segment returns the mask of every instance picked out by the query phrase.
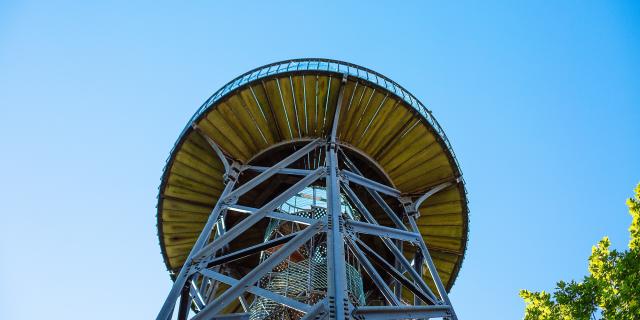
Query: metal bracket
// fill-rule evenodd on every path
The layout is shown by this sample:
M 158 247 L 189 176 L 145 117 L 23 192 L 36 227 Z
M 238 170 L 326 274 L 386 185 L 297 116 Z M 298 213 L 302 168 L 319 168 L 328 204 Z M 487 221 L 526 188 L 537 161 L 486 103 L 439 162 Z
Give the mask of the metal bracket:
M 230 174 L 231 172 L 230 164 L 228 159 L 232 159 L 232 162 L 239 162 L 232 158 L 227 156 L 223 150 L 218 146 L 214 140 L 195 123 L 192 123 L 191 126 L 193 130 L 199 133 L 211 147 L 214 151 L 222 163 L 225 169 L 225 174 Z
M 412 216 L 416 218 L 416 219 L 420 217 L 420 214 L 418 210 L 415 210 L 415 207 L 413 202 L 410 197 L 399 197 L 398 199 L 400 202 L 404 210 L 404 215 L 407 216 Z

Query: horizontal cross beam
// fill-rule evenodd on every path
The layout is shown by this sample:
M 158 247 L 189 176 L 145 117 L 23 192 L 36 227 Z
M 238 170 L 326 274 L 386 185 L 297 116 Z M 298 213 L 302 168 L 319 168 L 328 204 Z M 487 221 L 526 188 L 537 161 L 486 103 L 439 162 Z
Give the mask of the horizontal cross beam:
M 368 320 L 404 319 L 426 319 L 450 316 L 450 306 L 444 305 L 439 305 L 437 306 L 365 306 L 357 308 L 353 313 L 355 317 Z
M 260 173 L 259 175 L 247 182 L 237 188 L 230 193 L 225 200 L 228 203 L 233 202 L 233 200 L 238 198 L 247 192 L 277 173 L 281 169 L 286 167 L 311 151 L 312 151 L 323 143 L 322 139 L 317 139 L 312 141 L 273 166 Z
M 209 268 L 225 263 L 245 257 L 249 255 L 257 253 L 267 249 L 269 249 L 287 242 L 296 236 L 300 232 L 296 232 L 288 235 L 264 242 L 258 244 L 253 246 L 232 252 L 220 257 L 215 258 L 207 264 L 207 268 Z
M 375 181 L 367 178 L 359 174 L 346 170 L 341 170 L 341 174 L 349 181 L 360 185 L 366 188 L 373 190 L 395 197 L 398 197 L 402 194 L 396 189 L 391 187 Z
M 386 237 L 399 240 L 411 242 L 416 242 L 421 234 L 417 233 L 384 226 L 377 224 L 356 221 L 352 220 L 348 220 L 346 223 L 347 227 L 352 229 L 354 232 L 378 236 L 381 237 Z
M 317 219 L 309 218 L 302 216 L 298 216 L 276 211 L 266 212 L 266 216 L 271 218 L 299 223 L 307 225 L 310 225 L 318 221 Z M 251 207 L 239 205 L 231 205 L 226 207 L 227 209 L 238 212 L 244 213 L 248 213 L 253 214 L 260 209 Z
M 267 215 L 267 213 L 272 211 L 277 207 L 290 198 L 321 177 L 325 175 L 325 168 L 321 167 L 313 171 L 291 187 L 280 194 L 275 198 L 255 212 L 244 219 L 220 237 L 205 246 L 193 256 L 201 259 L 213 254 L 244 232 Z
M 306 175 L 310 173 L 310 170 L 303 169 L 287 168 L 276 168 L 278 169 L 274 169 L 277 174 L 298 175 L 302 175 L 302 176 Z M 249 170 L 257 172 L 264 172 L 272 168 L 271 167 L 257 166 L 246 166 L 242 169 L 247 170 Z

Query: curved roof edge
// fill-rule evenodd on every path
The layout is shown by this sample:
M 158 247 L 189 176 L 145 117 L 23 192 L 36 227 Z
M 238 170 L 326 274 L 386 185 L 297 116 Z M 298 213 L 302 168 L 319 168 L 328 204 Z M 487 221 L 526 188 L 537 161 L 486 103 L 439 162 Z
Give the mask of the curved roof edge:
M 238 87 L 248 83 L 265 77 L 287 72 L 304 71 L 318 71 L 333 72 L 345 74 L 373 83 L 393 93 L 412 107 L 431 125 L 447 146 L 460 174 L 460 178 L 464 181 L 462 170 L 451 145 L 444 131 L 429 109 L 412 94 L 396 82 L 379 73 L 367 68 L 347 62 L 336 60 L 321 58 L 298 58 L 271 63 L 251 70 L 237 77 L 226 84 L 218 90 L 203 103 L 189 120 L 187 124 L 180 134 L 177 141 L 180 141 L 191 125 L 198 117 L 216 102 Z M 177 142 L 172 149 L 170 155 L 174 152 Z

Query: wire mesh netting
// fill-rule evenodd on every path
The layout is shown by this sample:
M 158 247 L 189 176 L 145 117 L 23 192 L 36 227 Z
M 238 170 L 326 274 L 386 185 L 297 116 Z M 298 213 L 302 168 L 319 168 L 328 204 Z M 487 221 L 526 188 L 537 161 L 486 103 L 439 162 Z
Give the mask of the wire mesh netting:
M 260 280 L 258 286 L 277 294 L 311 305 L 326 297 L 328 279 L 327 268 L 327 255 L 326 238 L 325 234 L 318 234 Z M 284 213 L 315 219 L 321 219 L 327 215 L 327 206 L 326 189 L 314 186 L 306 188 L 280 206 L 278 210 Z M 275 301 L 262 297 L 256 297 L 249 309 L 251 320 L 266 319 L 277 319 L 281 320 L 302 318 L 303 313 L 285 306 Z M 365 299 L 362 277 L 359 264 L 356 260 L 347 258 L 346 268 L 347 274 L 347 286 L 350 302 L 355 305 L 365 305 Z M 272 219 L 265 232 L 265 241 L 304 229 L 303 225 L 294 222 Z M 341 202 L 341 213 L 354 217 L 359 217 L 358 212 L 351 207 L 343 196 Z M 261 262 L 266 259 L 278 248 L 263 251 L 261 255 Z

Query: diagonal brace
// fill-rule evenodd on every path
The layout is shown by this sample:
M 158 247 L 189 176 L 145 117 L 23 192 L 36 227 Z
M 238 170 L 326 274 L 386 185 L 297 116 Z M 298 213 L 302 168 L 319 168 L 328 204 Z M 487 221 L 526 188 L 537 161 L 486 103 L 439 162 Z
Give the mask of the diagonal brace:
M 236 299 L 245 291 L 247 287 L 254 285 L 263 275 L 271 270 L 291 254 L 323 228 L 324 224 L 320 221 L 303 230 L 303 231 L 278 250 L 272 254 L 265 260 L 241 279 L 234 285 L 229 288 L 194 317 L 193 320 L 202 319 L 208 319 L 216 315 L 223 310 L 226 305 Z
M 270 300 L 278 302 L 291 308 L 303 312 L 307 312 L 311 307 L 307 305 L 298 301 L 267 290 L 256 286 L 246 286 L 246 291 L 257 296 L 260 296 Z M 237 284 L 239 280 L 233 278 L 214 271 L 209 269 L 205 269 L 200 271 L 200 273 L 215 280 L 226 284 L 232 286 Z
M 214 254 L 225 245 L 240 235 L 263 218 L 270 212 L 285 201 L 305 188 L 319 178 L 325 175 L 325 168 L 322 167 L 312 171 L 312 173 L 305 177 L 262 207 L 253 214 L 247 217 L 220 237 L 213 241 L 196 253 L 195 257 L 198 259 L 204 258 L 211 254 Z
M 393 292 L 388 286 L 366 256 L 362 251 L 353 241 L 350 237 L 346 237 L 347 243 L 355 255 L 362 266 L 381 292 L 389 304 L 397 306 L 401 304 L 397 297 L 395 296 Z
M 317 139 L 310 142 L 303 147 L 271 167 L 260 173 L 259 175 L 237 188 L 226 197 L 225 202 L 230 203 L 235 202 L 234 199 L 236 199 L 266 180 L 276 174 L 281 170 L 316 148 L 323 143 L 321 139 Z
M 428 291 L 421 290 L 424 288 L 419 288 L 411 281 L 405 277 L 392 265 L 388 262 L 376 252 L 359 239 L 356 239 L 357 244 L 372 257 L 374 261 L 378 264 L 387 272 L 425 302 L 429 302 L 433 304 L 438 304 L 436 299 L 426 293 Z M 417 284 L 424 283 L 422 279 L 416 279 Z
M 341 174 L 349 181 L 360 185 L 368 189 L 373 190 L 395 197 L 399 197 L 401 192 L 396 189 L 391 187 L 375 181 L 367 178 L 359 174 L 346 170 L 341 170 Z

